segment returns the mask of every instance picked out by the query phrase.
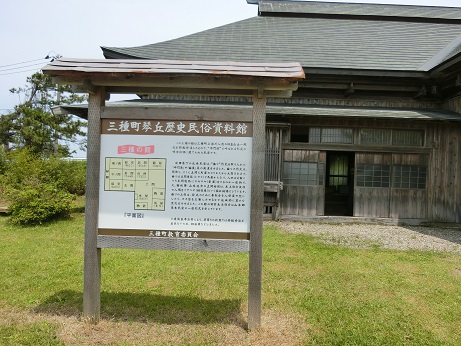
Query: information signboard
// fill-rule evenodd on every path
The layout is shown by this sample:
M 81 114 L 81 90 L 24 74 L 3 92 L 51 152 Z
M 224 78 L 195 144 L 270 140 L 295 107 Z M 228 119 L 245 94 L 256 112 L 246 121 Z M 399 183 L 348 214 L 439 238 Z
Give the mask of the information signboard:
M 41 69 L 59 84 L 69 84 L 89 94 L 88 115 L 88 140 L 84 259 L 83 319 L 97 324 L 100 318 L 101 260 L 101 248 L 129 248 L 175 250 L 249 252 L 248 315 L 248 329 L 260 328 L 261 322 L 262 248 L 266 97 L 290 97 L 305 74 L 299 63 L 262 63 L 152 60 L 134 59 L 83 60 L 62 58 L 52 62 Z M 235 108 L 215 112 L 210 106 L 202 110 L 189 105 L 179 110 L 165 105 L 159 113 L 144 106 L 115 107 L 113 111 L 106 112 L 105 98 L 112 93 L 224 96 L 252 96 L 252 107 L 239 113 Z
M 127 118 L 101 119 L 100 181 L 98 234 L 104 236 L 127 236 L 190 239 L 233 239 L 249 240 L 250 235 L 252 141 L 253 127 L 251 122 L 189 120 L 137 119 Z

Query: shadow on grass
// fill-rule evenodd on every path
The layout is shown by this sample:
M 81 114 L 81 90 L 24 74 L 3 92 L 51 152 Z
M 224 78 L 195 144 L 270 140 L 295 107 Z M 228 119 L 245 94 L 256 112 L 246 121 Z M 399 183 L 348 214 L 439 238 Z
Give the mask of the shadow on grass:
M 85 206 L 73 206 L 71 209 L 71 213 L 84 213 L 85 211 Z
M 211 300 L 187 296 L 169 296 L 144 293 L 112 292 L 101 292 L 101 318 L 119 321 L 129 321 L 170 324 L 198 324 L 221 323 L 245 325 L 244 319 L 240 311 L 241 300 L 235 299 Z M 65 290 L 56 293 L 49 297 L 32 310 L 37 313 L 45 313 L 55 315 L 81 317 L 83 302 L 83 292 Z

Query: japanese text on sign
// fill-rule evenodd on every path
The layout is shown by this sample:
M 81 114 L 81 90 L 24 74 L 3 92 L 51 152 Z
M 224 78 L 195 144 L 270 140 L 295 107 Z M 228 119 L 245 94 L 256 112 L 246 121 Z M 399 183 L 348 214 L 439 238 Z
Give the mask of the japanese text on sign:
M 149 237 L 186 238 L 248 239 L 250 228 L 252 128 L 252 122 L 212 121 L 191 121 L 103 119 L 101 141 L 101 164 L 100 199 L 98 227 L 101 233 L 115 235 L 133 235 Z
M 165 206 L 165 181 L 166 159 L 143 159 L 106 157 L 105 162 L 105 178 L 104 191 L 117 191 L 134 192 L 134 210 L 144 209 L 149 210 L 164 210 Z
M 252 123 L 240 122 L 219 122 L 197 121 L 178 121 L 158 120 L 154 121 L 150 120 L 130 120 L 108 119 L 102 119 L 102 134 L 134 135 L 166 135 L 199 136 L 239 137 L 252 137 Z

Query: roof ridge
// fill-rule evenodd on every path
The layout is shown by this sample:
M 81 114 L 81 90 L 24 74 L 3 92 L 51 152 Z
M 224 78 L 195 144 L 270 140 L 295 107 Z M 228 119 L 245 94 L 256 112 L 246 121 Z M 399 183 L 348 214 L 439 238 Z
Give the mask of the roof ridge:
M 419 70 L 428 71 L 436 67 L 452 57 L 454 52 L 458 51 L 461 46 L 461 34 L 448 44 L 418 68 Z
M 461 33 L 461 18 L 458 24 L 407 22 L 393 20 L 381 21 L 352 18 L 339 19 L 335 18 L 312 18 L 257 16 L 167 41 L 134 47 L 102 47 L 105 58 L 171 59 L 176 60 L 228 60 L 254 62 L 270 61 L 275 62 L 298 61 L 307 69 L 337 69 L 387 71 L 393 71 L 397 73 L 421 73 L 428 72 L 459 52 L 455 41 Z
M 259 16 L 271 16 L 275 17 L 280 16 L 317 17 L 343 17 L 348 18 L 352 17 L 356 18 L 389 20 L 391 18 L 402 21 L 416 21 L 444 23 L 457 23 L 461 24 L 461 7 L 428 6 L 414 5 L 390 4 L 349 3 L 309 1 L 291 1 L 269 0 L 259 0 Z
M 257 0 L 253 2 L 247 0 L 247 2 L 260 4 L 267 4 L 271 3 L 276 4 L 284 4 L 289 5 L 300 4 L 307 5 L 311 4 L 328 5 L 352 6 L 357 7 L 363 7 L 364 5 L 372 7 L 401 7 L 412 9 L 417 8 L 421 8 L 428 9 L 426 8 L 445 9 L 449 10 L 456 9 L 461 10 L 461 6 L 451 6 L 429 5 L 419 5 L 397 4 L 373 3 L 362 2 L 364 3 L 339 2 L 328 0 L 323 1 L 309 0 Z
M 200 35 L 223 28 L 227 26 L 234 25 L 259 18 L 256 16 L 248 18 L 242 19 L 234 22 L 225 24 L 195 32 L 182 36 L 170 39 L 164 41 L 156 42 L 138 46 L 124 47 L 99 46 L 103 50 L 103 55 L 107 58 L 132 58 L 134 57 L 143 59 L 148 58 L 142 55 L 133 54 L 133 49 L 146 48 L 156 45 L 163 44 L 167 44 L 174 43 L 175 41 L 187 39 L 194 36 Z M 128 50 L 132 51 L 128 55 L 124 52 Z

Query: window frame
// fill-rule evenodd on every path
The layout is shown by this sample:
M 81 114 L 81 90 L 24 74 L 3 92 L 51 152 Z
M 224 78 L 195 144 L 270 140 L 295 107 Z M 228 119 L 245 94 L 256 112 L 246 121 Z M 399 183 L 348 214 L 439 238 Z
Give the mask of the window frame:
M 283 161 L 283 174 L 282 176 L 284 185 L 293 186 L 323 186 L 325 178 L 325 164 L 321 162 L 313 162 L 291 161 Z M 302 173 L 303 166 L 307 166 L 307 173 Z M 292 177 L 293 172 L 299 175 L 293 179 Z M 310 172 L 315 165 L 315 173 Z M 290 173 L 286 173 L 289 168 Z M 300 167 L 291 167 L 297 165 Z M 300 172 L 296 172 L 297 169 Z M 315 181 L 315 184 L 311 183 Z

